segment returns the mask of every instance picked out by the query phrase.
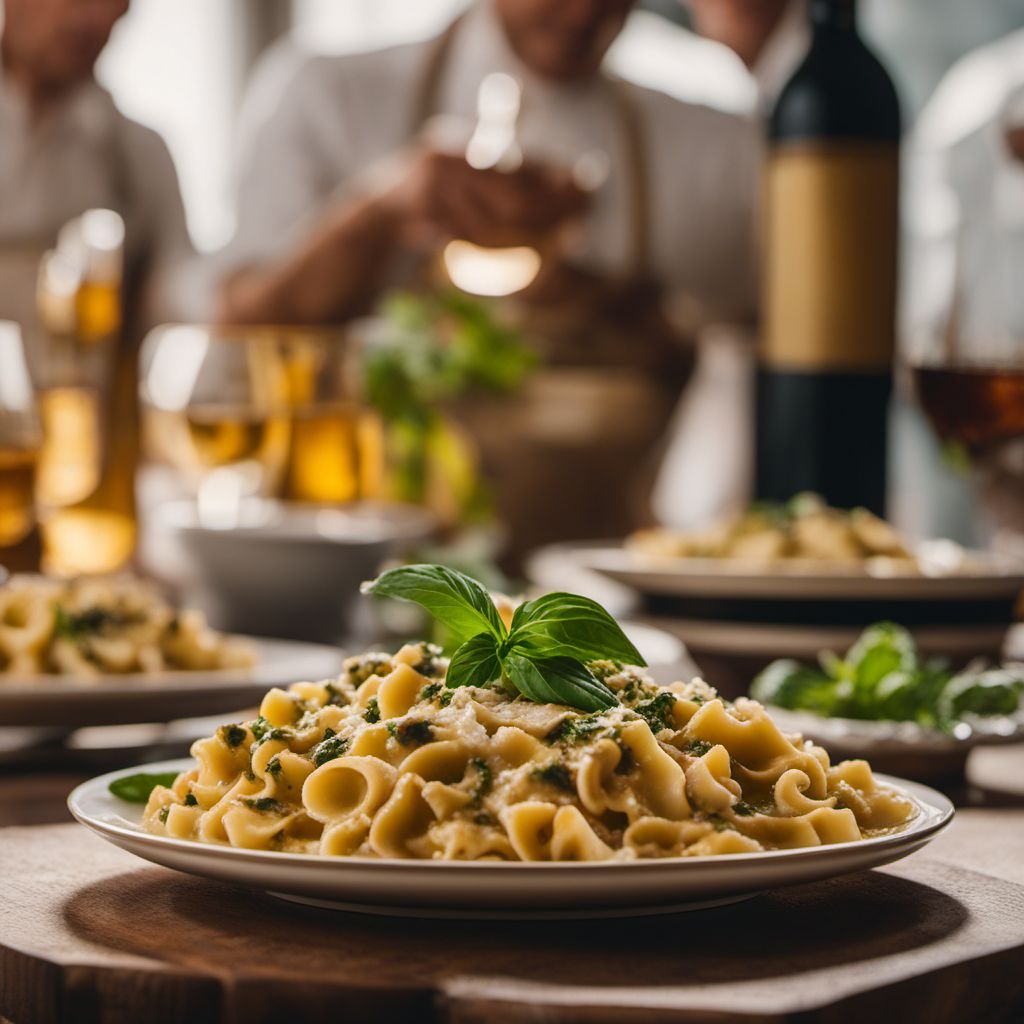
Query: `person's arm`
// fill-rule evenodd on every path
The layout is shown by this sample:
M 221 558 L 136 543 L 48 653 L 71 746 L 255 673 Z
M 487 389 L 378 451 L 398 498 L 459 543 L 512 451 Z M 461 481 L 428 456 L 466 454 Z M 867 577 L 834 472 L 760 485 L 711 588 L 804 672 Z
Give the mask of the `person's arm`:
M 321 323 L 345 320 L 361 312 L 378 289 L 399 242 L 400 212 L 387 195 L 370 195 L 351 200 L 328 211 L 324 221 L 291 252 L 279 259 L 242 268 L 222 283 L 216 317 L 223 323 Z
M 321 220 L 294 247 L 279 258 L 251 264 L 235 272 L 222 285 L 218 317 L 223 322 L 318 323 L 343 321 L 365 310 L 386 279 L 389 265 L 399 248 L 434 247 L 445 239 L 462 238 L 486 246 L 509 246 L 536 243 L 568 219 L 583 212 L 588 198 L 563 170 L 527 165 L 513 173 L 472 169 L 462 157 L 417 146 L 396 156 L 392 166 L 379 172 L 389 184 L 375 190 L 351 193 L 327 206 Z

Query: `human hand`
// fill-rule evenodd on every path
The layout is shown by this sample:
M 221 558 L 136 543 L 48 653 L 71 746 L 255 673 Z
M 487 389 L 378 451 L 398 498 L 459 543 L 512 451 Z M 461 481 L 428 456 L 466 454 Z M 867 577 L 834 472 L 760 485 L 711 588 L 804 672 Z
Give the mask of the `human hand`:
M 590 201 L 587 193 L 576 184 L 571 171 L 529 162 L 512 171 L 472 168 L 463 157 L 420 146 L 409 155 L 403 175 L 384 197 L 390 209 L 396 214 L 404 230 L 414 238 L 463 239 L 482 246 L 497 247 L 541 244 L 566 223 L 584 213 Z

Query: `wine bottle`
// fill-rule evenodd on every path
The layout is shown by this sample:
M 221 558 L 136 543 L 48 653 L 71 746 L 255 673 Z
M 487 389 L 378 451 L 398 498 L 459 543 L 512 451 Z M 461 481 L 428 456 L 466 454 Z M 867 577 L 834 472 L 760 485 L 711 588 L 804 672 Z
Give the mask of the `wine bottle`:
M 809 52 L 783 90 L 770 117 L 766 165 L 764 238 L 763 319 L 757 382 L 757 492 L 761 499 L 783 501 L 800 491 L 816 491 L 836 507 L 862 506 L 884 513 L 889 403 L 892 391 L 897 267 L 900 114 L 896 93 L 888 74 L 857 33 L 855 0 L 809 0 L 812 40 Z

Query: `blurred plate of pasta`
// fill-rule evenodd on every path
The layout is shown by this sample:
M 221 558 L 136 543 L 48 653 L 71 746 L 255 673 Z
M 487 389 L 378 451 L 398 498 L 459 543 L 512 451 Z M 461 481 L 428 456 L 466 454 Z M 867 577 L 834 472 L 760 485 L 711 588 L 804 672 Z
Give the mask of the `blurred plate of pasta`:
M 223 668 L 98 675 L 82 677 L 47 674 L 25 675 L 0 674 L 0 722 L 9 727 L 49 727 L 71 730 L 93 725 L 116 725 L 149 722 L 166 722 L 190 717 L 225 713 L 257 703 L 268 688 L 298 678 L 322 678 L 336 674 L 343 662 L 343 653 L 335 647 L 298 641 L 251 637 L 236 637 L 253 653 L 251 664 Z
M 462 861 L 340 857 L 239 848 L 152 835 L 143 826 L 143 806 L 128 804 L 109 793 L 108 784 L 127 773 L 123 770 L 92 779 L 72 792 L 68 806 L 79 821 L 111 843 L 150 862 L 192 874 L 263 890 L 288 900 L 331 909 L 392 916 L 515 919 L 611 917 L 669 913 L 731 903 L 773 888 L 809 883 L 894 862 L 921 848 L 948 825 L 954 813 L 947 797 L 923 785 L 881 775 L 875 778 L 915 804 L 918 814 L 903 830 L 858 841 L 795 849 L 694 857 L 619 861 L 537 862 Z M 145 772 L 180 772 L 192 767 L 187 759 L 140 767 Z

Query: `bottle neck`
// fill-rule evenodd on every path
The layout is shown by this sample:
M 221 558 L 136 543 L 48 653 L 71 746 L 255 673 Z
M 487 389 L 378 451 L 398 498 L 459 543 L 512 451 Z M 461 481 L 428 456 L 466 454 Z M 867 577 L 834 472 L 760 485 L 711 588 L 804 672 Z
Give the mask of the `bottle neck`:
M 856 34 L 857 27 L 856 22 L 857 5 L 856 0 L 811 0 L 809 7 L 810 19 L 815 34 L 823 32 L 833 33 L 838 32 Z

